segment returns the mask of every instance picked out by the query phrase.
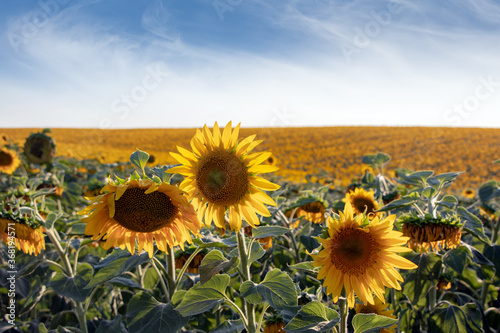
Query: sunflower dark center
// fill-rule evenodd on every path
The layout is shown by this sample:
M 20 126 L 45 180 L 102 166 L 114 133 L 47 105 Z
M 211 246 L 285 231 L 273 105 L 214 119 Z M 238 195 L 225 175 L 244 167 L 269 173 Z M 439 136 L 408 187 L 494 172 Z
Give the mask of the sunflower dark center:
M 378 250 L 379 246 L 375 239 L 370 234 L 359 229 L 351 228 L 343 228 L 333 239 L 330 255 L 331 262 L 334 266 L 345 274 L 358 276 L 364 274 L 368 268 L 372 267 L 375 264 L 378 257 Z
M 13 158 L 10 154 L 6 153 L 8 152 L 0 151 L 0 166 L 8 166 L 12 164 L 13 162 Z
M 362 198 L 354 198 L 353 200 L 353 204 L 355 208 L 358 213 L 364 213 L 366 208 L 366 214 L 374 213 L 375 207 L 373 201 L 369 199 L 360 197 Z
M 172 203 L 170 198 L 166 194 L 156 191 L 145 195 L 145 189 L 135 188 L 128 188 L 122 195 L 119 200 L 115 201 L 115 212 L 114 219 L 122 226 L 127 229 L 137 232 L 153 232 L 169 224 L 174 219 L 178 212 L 178 208 Z
M 357 310 L 356 313 L 360 313 L 369 314 L 371 313 L 380 314 L 380 313 L 376 307 L 368 303 L 369 304 L 365 304 L 360 308 L 362 309 Z
M 267 161 L 270 165 L 271 164 L 274 162 L 274 158 L 272 156 L 268 158 Z
M 248 172 L 243 162 L 235 155 L 222 150 L 210 152 L 200 160 L 196 174 L 196 184 L 205 199 L 212 203 L 224 206 L 229 206 L 238 202 L 243 198 L 248 191 L 249 183 Z
M 319 203 L 315 202 L 313 203 L 309 203 L 302 206 L 302 209 L 307 212 L 312 213 L 323 213 L 324 211 L 324 207 Z

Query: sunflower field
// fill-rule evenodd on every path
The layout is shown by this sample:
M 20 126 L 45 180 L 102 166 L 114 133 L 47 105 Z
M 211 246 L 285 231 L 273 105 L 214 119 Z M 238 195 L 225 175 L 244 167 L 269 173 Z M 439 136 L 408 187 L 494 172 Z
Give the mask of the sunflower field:
M 410 128 L 367 128 L 241 129 L 230 122 L 223 127 L 162 130 L 69 130 L 2 129 L 0 135 L 0 284 L 0 332 L 251 332 L 447 332 L 500 332 L 500 162 L 498 154 L 499 129 Z

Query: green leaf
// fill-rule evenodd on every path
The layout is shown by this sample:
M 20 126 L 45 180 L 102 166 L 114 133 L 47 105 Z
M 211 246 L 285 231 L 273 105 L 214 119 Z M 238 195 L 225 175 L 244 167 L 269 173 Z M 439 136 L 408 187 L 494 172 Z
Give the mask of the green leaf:
M 254 228 L 252 230 L 252 238 L 258 239 L 268 237 L 278 237 L 290 231 L 290 229 L 288 228 L 277 226 L 260 226 L 262 227 Z
M 497 274 L 500 273 L 500 247 L 499 245 L 495 245 L 493 246 L 486 246 L 485 250 L 484 251 L 484 256 L 490 261 L 494 264 Z
M 38 327 L 39 333 L 47 333 L 48 331 L 45 325 L 43 324 L 45 323 L 40 323 Z
M 256 261 L 262 257 L 266 252 L 262 247 L 258 241 L 255 241 L 253 242 L 248 255 L 248 260 L 249 264 L 254 263 L 252 262 Z
M 122 315 L 118 314 L 112 321 L 102 320 L 99 325 L 99 326 L 95 332 L 96 333 L 128 333 L 128 332 L 122 319 Z
M 86 288 L 90 288 L 108 281 L 139 265 L 143 264 L 149 260 L 148 254 L 144 253 L 140 255 L 136 255 L 132 256 L 127 250 L 115 249 L 112 253 L 100 262 L 95 267 L 98 271 L 94 275 Z
M 248 301 L 254 304 L 258 304 L 264 301 L 268 302 L 274 309 L 279 310 L 289 306 L 296 306 L 298 303 L 295 285 L 288 274 L 278 269 L 273 269 L 267 273 L 263 281 L 259 284 L 249 281 L 244 282 L 240 287 L 240 291 L 243 297 Z
M 467 247 L 461 246 L 454 249 L 448 251 L 443 257 L 443 263 L 449 267 L 450 267 L 456 272 L 460 275 L 462 275 L 464 269 L 467 262 L 468 253 Z
M 437 205 L 444 206 L 451 209 L 455 207 L 457 205 L 458 201 L 456 197 L 452 195 L 445 195 L 440 201 L 436 202 Z
M 221 272 L 228 272 L 239 264 L 239 258 L 234 256 L 231 260 L 227 260 L 221 251 L 217 250 L 211 250 L 203 259 L 199 268 L 200 276 L 200 283 L 203 284 L 207 282 L 215 275 Z
M 23 315 L 30 312 L 38 303 L 41 299 L 47 288 L 44 284 L 43 285 L 39 276 L 35 276 L 37 277 L 33 280 L 35 281 L 32 285 L 32 290 L 25 300 L 22 308 L 19 312 L 19 315 Z M 19 278 L 18 276 L 17 279 Z
M 224 239 L 211 234 L 212 233 L 207 233 L 209 234 L 202 234 L 202 236 L 197 238 L 193 239 L 193 242 L 199 246 L 201 248 L 215 247 L 220 248 L 236 247 L 237 245 L 236 236 L 235 236 L 228 238 L 224 238 Z
M 69 235 L 85 235 L 85 229 L 87 225 L 87 223 L 76 223 L 74 224 L 73 225 L 72 224 L 67 233 Z
M 153 290 L 157 284 L 159 280 L 158 274 L 154 268 L 149 268 L 146 272 L 144 276 L 144 288 L 147 290 Z
M 412 205 L 412 204 L 418 202 L 416 201 L 418 200 L 413 197 L 405 197 L 398 199 L 391 202 L 380 209 L 378 210 L 381 211 L 386 211 L 404 207 Z
M 436 307 L 430 315 L 428 322 L 429 332 L 463 333 L 474 332 L 482 332 L 482 322 L 481 315 L 472 310 L 476 306 L 472 303 L 470 303 L 460 307 L 449 303 L 443 303 Z
M 479 197 L 482 202 L 486 202 L 496 197 L 500 196 L 500 184 L 498 181 L 492 180 L 482 184 L 479 189 Z
M 175 307 L 180 304 L 182 300 L 187 292 L 187 290 L 184 290 L 180 289 L 175 292 L 171 299 L 171 304 Z
M 238 333 L 242 332 L 245 328 L 242 318 L 237 320 L 226 320 L 220 325 L 213 330 L 210 331 L 210 333 Z
M 129 277 L 123 276 L 118 276 L 120 277 L 115 277 L 107 282 L 117 286 L 123 287 L 127 287 L 135 289 L 142 289 L 142 287 L 134 280 Z
M 449 173 L 445 173 L 434 176 L 433 178 L 437 179 L 442 184 L 446 185 L 455 181 L 458 176 L 459 175 L 463 173 L 464 172 L 447 172 Z
M 74 277 L 69 277 L 62 273 L 58 273 L 51 279 L 50 286 L 59 294 L 66 297 L 83 302 L 91 292 L 91 289 L 85 289 L 85 287 L 91 279 L 93 270 L 91 265 L 87 263 L 80 263 L 78 266 L 77 271 Z
M 359 333 L 378 332 L 382 329 L 391 327 L 398 322 L 398 320 L 384 316 L 373 314 L 365 314 L 361 313 L 357 314 L 353 317 L 352 324 L 354 328 L 354 333 Z
M 420 254 L 412 253 L 404 253 L 403 256 L 417 265 L 418 265 L 418 268 L 409 271 L 405 278 L 405 282 L 403 286 L 403 293 L 410 299 L 412 304 L 416 307 L 424 307 L 426 304 L 426 296 L 430 288 L 435 288 L 441 267 L 442 262 L 440 257 L 433 253 L 424 253 Z
M 458 215 L 461 219 L 466 221 L 462 229 L 470 233 L 479 239 L 479 240 L 488 245 L 492 245 L 491 244 L 490 240 L 485 236 L 484 231 L 483 225 L 480 219 L 476 216 L 471 213 L 463 207 L 459 206 L 457 210 Z
M 204 284 L 197 284 L 188 290 L 181 302 L 175 309 L 180 312 L 181 315 L 186 316 L 191 316 L 203 313 L 212 309 L 225 300 L 225 291 L 229 284 L 230 278 L 228 274 L 214 275 L 209 281 Z
M 422 196 L 426 197 L 427 198 L 431 198 L 437 194 L 437 190 L 435 188 L 431 186 L 427 186 L 422 192 Z
M 189 319 L 181 316 L 172 306 L 170 303 L 166 304 L 160 303 L 150 295 L 144 292 L 140 292 L 132 297 L 128 304 L 127 315 L 128 325 L 130 332 L 145 333 L 158 333 L 162 332 L 173 333 L 178 331 L 188 323 Z
M 56 214 L 54 213 L 49 213 L 45 221 L 45 228 L 49 229 L 52 228 L 54 223 L 65 214 L 63 213 Z
M 137 169 L 142 171 L 147 164 L 150 155 L 147 153 L 138 149 L 133 153 L 131 154 L 130 159 L 131 162 Z
M 339 314 L 335 311 L 327 307 L 322 303 L 314 301 L 307 304 L 302 307 L 294 318 L 288 323 L 284 329 L 288 333 L 306 333 L 321 332 L 331 330 L 338 322 L 340 318 Z
M 293 265 L 288 266 L 293 269 L 308 271 L 313 273 L 317 273 L 319 269 L 319 267 L 316 267 L 312 265 L 313 261 L 306 261 L 308 262 L 303 262 Z

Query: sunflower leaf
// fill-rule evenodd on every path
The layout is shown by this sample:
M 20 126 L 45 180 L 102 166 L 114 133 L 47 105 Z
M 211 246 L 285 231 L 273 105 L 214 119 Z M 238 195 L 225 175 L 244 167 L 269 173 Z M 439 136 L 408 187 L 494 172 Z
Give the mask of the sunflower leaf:
M 458 215 L 461 219 L 466 221 L 463 227 L 464 230 L 478 238 L 479 240 L 488 245 L 492 245 L 491 244 L 490 240 L 485 236 L 484 231 L 483 225 L 480 219 L 476 216 L 471 213 L 463 207 L 458 207 L 457 210 Z
M 313 301 L 303 306 L 292 320 L 288 323 L 284 329 L 288 333 L 298 333 L 303 332 L 310 333 L 327 331 L 332 329 L 338 322 L 340 318 L 339 314 L 335 311 L 327 307 L 323 304 L 317 301 Z
M 218 275 L 214 275 L 209 281 L 204 284 L 198 283 L 186 292 L 180 304 L 175 309 L 183 316 L 191 316 L 203 313 L 212 309 L 216 306 L 224 301 L 226 297 L 225 295 L 225 291 L 229 284 L 231 278 L 226 274 L 222 274 Z
M 296 289 L 294 284 L 288 274 L 278 269 L 274 269 L 269 271 L 263 281 L 259 284 L 249 281 L 244 282 L 240 287 L 240 291 L 243 297 L 248 301 L 254 304 L 258 304 L 264 301 L 268 302 L 274 309 L 279 310 L 291 306 L 296 306 L 298 303 Z
M 386 211 L 404 207 L 412 205 L 412 204 L 417 202 L 417 199 L 413 197 L 405 197 L 398 199 L 391 202 L 380 209 L 377 211 Z
M 220 325 L 213 330 L 209 331 L 212 333 L 237 333 L 242 332 L 245 328 L 244 324 L 241 318 L 237 320 L 226 320 Z
M 313 273 L 317 273 L 319 269 L 319 267 L 316 267 L 312 265 L 313 261 L 306 261 L 308 262 L 303 262 L 296 264 L 288 266 L 293 269 L 308 271 Z
M 95 333 L 128 333 L 128 332 L 122 319 L 122 315 L 118 314 L 114 319 L 110 321 L 106 320 L 102 320 L 99 325 Z
M 129 251 L 118 249 L 113 251 L 110 255 L 105 258 L 94 267 L 97 271 L 92 278 L 89 284 L 84 288 L 90 288 L 106 282 L 139 265 L 143 264 L 149 260 L 149 257 L 147 253 L 132 256 Z
M 462 306 L 458 306 L 448 303 L 443 303 L 435 308 L 432 312 L 428 320 L 429 330 L 431 332 L 437 331 L 442 332 L 455 332 L 459 333 L 476 332 L 482 332 L 482 321 L 481 316 L 474 303 L 469 303 Z
M 87 263 L 80 263 L 78 266 L 77 271 L 74 277 L 69 277 L 62 273 L 57 273 L 51 280 L 50 285 L 58 294 L 81 302 L 85 301 L 85 300 L 92 290 L 84 288 L 90 280 L 92 276 L 92 266 Z
M 260 226 L 262 227 L 254 228 L 252 230 L 252 238 L 258 239 L 268 237 L 277 237 L 282 235 L 291 230 L 288 228 L 277 226 Z
M 212 233 L 207 233 L 209 234 L 202 234 L 202 236 L 197 238 L 193 239 L 193 242 L 202 248 L 214 247 L 223 248 L 232 247 L 236 247 L 237 245 L 236 236 L 225 238 L 224 239 L 211 234 Z
M 433 253 L 424 253 L 420 254 L 412 253 L 405 253 L 401 255 L 416 264 L 419 267 L 408 272 L 405 278 L 405 282 L 403 288 L 403 292 L 410 300 L 415 307 L 424 307 L 426 304 L 426 295 L 430 288 L 435 288 L 441 267 L 442 261 L 440 257 Z
M 354 328 L 354 333 L 359 333 L 378 332 L 382 329 L 388 328 L 396 324 L 399 320 L 375 314 L 367 314 L 361 313 L 357 314 L 353 317 L 352 324 Z
M 482 184 L 479 189 L 479 197 L 482 202 L 486 202 L 496 197 L 500 196 L 500 184 L 498 181 L 492 180 Z
M 145 333 L 176 332 L 188 323 L 190 317 L 183 317 L 174 309 L 170 303 L 166 304 L 160 303 L 149 294 L 145 292 L 139 292 L 130 299 L 127 309 L 127 313 L 128 327 L 130 332 Z
M 229 260 L 226 259 L 221 251 L 217 250 L 211 250 L 203 259 L 199 268 L 200 276 L 200 283 L 203 284 L 207 282 L 216 274 L 220 272 L 228 272 L 239 264 L 239 257 L 233 257 Z
M 150 155 L 147 153 L 138 149 L 133 153 L 131 154 L 130 159 L 131 163 L 137 168 L 137 170 L 141 171 L 144 176 L 144 169 L 147 164 Z
M 466 247 L 461 246 L 454 249 L 448 251 L 443 257 L 443 263 L 454 270 L 460 275 L 462 275 L 464 269 L 467 262 L 467 258 L 469 253 Z

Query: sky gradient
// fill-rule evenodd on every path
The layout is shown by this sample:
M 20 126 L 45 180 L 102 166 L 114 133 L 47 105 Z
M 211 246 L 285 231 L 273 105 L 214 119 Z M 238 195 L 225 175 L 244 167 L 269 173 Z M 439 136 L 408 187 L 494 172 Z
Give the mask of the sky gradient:
M 490 0 L 414 1 L 228 0 L 107 0 L 53 0 L 27 1 L 3 0 L 0 4 L 0 91 L 1 127 L 169 128 L 174 127 L 198 127 L 218 121 L 221 125 L 230 120 L 245 127 L 290 126 L 342 126 L 346 125 L 500 127 L 500 2 Z

